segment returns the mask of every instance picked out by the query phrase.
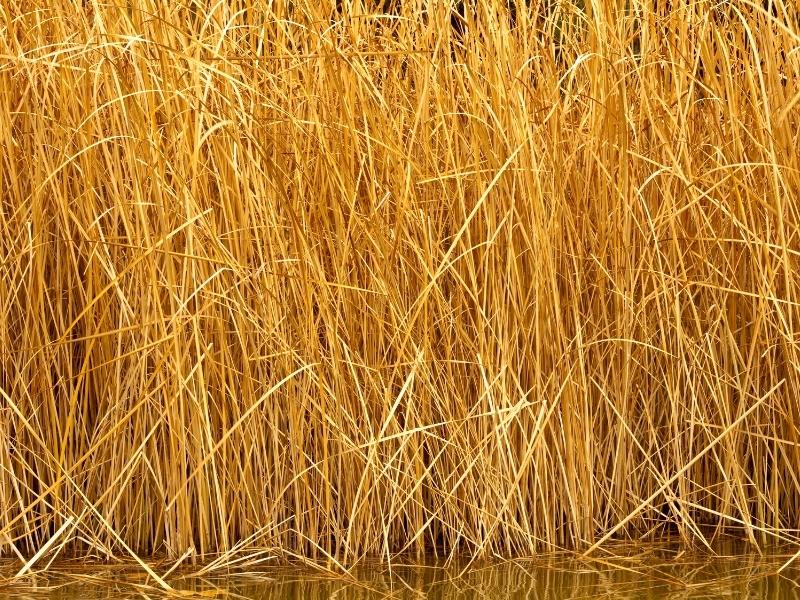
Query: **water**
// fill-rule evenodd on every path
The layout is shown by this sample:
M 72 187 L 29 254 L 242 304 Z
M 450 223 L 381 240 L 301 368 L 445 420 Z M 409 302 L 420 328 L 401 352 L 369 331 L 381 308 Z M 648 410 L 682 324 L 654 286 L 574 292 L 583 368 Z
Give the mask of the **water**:
M 164 595 L 134 566 L 88 566 L 82 563 L 69 562 L 52 565 L 47 574 L 37 574 L 0 586 L 0 600 L 75 600 L 181 598 L 220 598 L 262 600 L 323 600 L 420 599 L 554 600 L 573 599 L 655 600 L 660 599 L 800 599 L 800 562 L 777 575 L 777 570 L 794 552 L 773 550 L 761 556 L 749 550 L 711 555 L 670 546 L 651 545 L 614 549 L 614 554 L 599 554 L 591 561 L 566 555 L 502 562 L 483 562 L 462 573 L 465 564 L 429 563 L 425 565 L 393 564 L 391 571 L 385 563 L 363 564 L 354 569 L 351 576 L 331 575 L 305 567 L 289 566 L 260 567 L 255 571 L 202 576 L 174 573 L 168 579 L 178 592 Z M 14 562 L 0 563 L 0 575 L 13 574 Z

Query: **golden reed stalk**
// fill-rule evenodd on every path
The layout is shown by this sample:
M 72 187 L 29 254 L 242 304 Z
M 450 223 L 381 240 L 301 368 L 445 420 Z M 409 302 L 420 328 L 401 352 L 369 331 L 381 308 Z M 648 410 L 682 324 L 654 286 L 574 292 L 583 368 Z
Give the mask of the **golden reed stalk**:
M 389 558 L 403 552 L 505 556 L 565 547 L 591 550 L 608 539 L 673 532 L 701 544 L 723 530 L 757 542 L 799 539 L 800 500 L 800 23 L 793 1 L 615 0 L 361 2 L 354 0 L 1 0 L 0 10 L 0 551 L 25 558 L 64 550 L 108 557 L 120 554 L 216 557 L 219 564 L 277 554 L 347 566 L 370 554 Z

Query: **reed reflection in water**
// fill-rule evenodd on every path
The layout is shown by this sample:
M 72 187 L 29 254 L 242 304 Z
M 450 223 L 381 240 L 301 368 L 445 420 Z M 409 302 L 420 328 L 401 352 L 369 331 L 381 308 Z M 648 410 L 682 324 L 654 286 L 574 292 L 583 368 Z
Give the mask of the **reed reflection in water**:
M 363 564 L 354 569 L 350 577 L 322 573 L 295 566 L 277 566 L 250 571 L 202 577 L 186 573 L 171 576 L 170 582 L 179 593 L 165 594 L 154 587 L 140 571 L 130 567 L 56 565 L 45 575 L 32 575 L 0 587 L 0 600 L 92 600 L 130 598 L 219 598 L 263 600 L 320 600 L 334 598 L 339 600 L 406 599 L 505 599 L 548 600 L 608 598 L 627 600 L 673 600 L 713 598 L 760 599 L 800 599 L 800 570 L 794 567 L 775 573 L 792 553 L 775 551 L 763 554 L 718 551 L 717 556 L 650 544 L 589 560 L 566 556 L 471 565 L 463 574 L 465 564 L 394 564 L 391 569 L 383 563 Z M 11 569 L 11 563 L 1 569 L 6 575 Z

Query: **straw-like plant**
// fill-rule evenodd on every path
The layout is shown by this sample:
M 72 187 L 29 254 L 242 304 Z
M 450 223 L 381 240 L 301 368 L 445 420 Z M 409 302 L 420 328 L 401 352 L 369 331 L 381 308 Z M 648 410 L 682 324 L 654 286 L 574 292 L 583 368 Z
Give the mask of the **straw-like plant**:
M 0 22 L 0 550 L 39 567 L 62 551 L 102 556 L 190 555 L 226 565 L 280 555 L 349 566 L 368 554 L 389 558 L 405 552 L 508 556 L 564 547 L 593 551 L 611 538 L 658 536 L 670 531 L 701 545 L 727 531 L 759 544 L 800 539 L 800 30 L 796 4 L 787 0 L 529 0 L 363 2 L 354 0 L 1 0 Z

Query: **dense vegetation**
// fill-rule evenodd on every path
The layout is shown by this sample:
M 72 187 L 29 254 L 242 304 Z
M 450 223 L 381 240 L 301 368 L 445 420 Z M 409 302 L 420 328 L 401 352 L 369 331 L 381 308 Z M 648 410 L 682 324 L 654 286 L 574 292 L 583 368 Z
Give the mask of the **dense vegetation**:
M 799 540 L 800 509 L 800 28 L 794 2 L 618 0 L 450 3 L 446 0 L 417 0 L 377 6 L 346 0 L 2 0 L 0 21 L 0 552 L 27 558 L 72 550 L 102 557 L 153 554 L 219 556 L 222 562 L 277 554 L 349 564 L 368 554 L 423 552 L 512 555 L 562 547 L 592 549 L 613 537 L 662 535 L 668 529 L 700 544 L 726 530 L 755 542 Z

